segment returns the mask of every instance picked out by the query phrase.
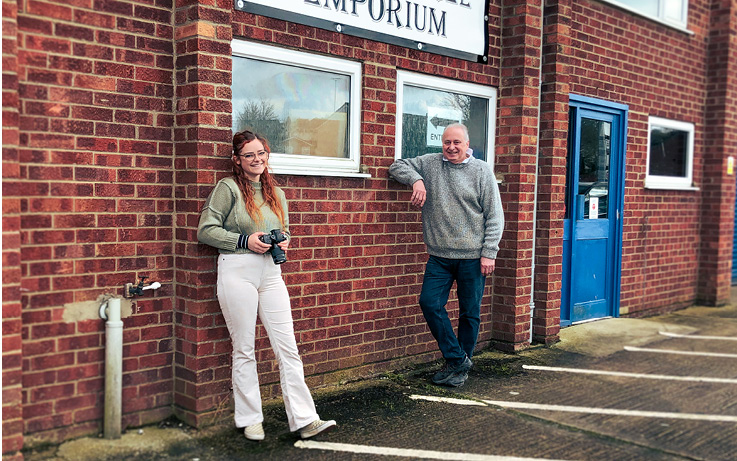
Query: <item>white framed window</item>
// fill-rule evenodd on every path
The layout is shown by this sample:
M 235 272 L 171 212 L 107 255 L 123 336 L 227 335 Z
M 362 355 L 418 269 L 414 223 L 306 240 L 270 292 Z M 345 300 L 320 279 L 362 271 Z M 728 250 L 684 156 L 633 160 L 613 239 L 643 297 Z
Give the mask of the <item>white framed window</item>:
M 687 28 L 688 0 L 603 0 L 603 1 L 641 15 L 653 20 L 685 31 Z
M 647 174 L 644 187 L 655 189 L 672 189 L 693 190 L 693 165 L 694 127 L 692 123 L 677 121 L 651 116 L 648 120 L 648 131 Z
M 496 88 L 403 71 L 397 71 L 397 123 L 395 151 L 395 158 L 410 158 L 434 152 L 442 152 L 442 133 L 445 127 L 451 123 L 460 122 L 467 126 L 473 155 L 493 165 L 496 101 Z
M 283 174 L 332 176 L 370 176 L 360 172 L 361 63 L 234 39 L 232 44 L 233 55 L 232 84 L 233 119 L 232 126 L 234 132 L 250 129 L 267 138 L 272 152 L 269 163 L 274 173 Z

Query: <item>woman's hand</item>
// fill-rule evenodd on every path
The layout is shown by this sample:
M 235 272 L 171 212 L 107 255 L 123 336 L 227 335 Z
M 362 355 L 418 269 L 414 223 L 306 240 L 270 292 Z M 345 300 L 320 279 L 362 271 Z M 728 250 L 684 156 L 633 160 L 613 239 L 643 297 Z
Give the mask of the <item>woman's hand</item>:
M 256 232 L 249 235 L 247 243 L 247 249 L 255 253 L 259 254 L 263 254 L 267 252 L 271 247 L 271 245 L 266 244 L 259 239 L 260 236 L 266 234 L 263 232 Z
M 282 250 L 286 252 L 287 248 L 288 250 L 289 243 L 291 239 L 292 238 L 285 234 L 284 234 L 287 238 L 287 239 L 283 241 L 278 243 L 278 245 Z

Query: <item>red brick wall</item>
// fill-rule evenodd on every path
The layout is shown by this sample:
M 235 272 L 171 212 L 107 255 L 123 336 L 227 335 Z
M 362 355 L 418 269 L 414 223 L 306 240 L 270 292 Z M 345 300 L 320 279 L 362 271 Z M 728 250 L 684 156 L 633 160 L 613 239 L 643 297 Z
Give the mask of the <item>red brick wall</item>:
M 494 324 L 494 338 L 498 348 L 508 350 L 521 349 L 530 338 L 530 308 L 532 287 L 533 229 L 535 196 L 536 162 L 538 138 L 543 15 L 542 2 L 534 3 L 521 1 L 503 1 L 501 11 L 501 55 L 495 172 L 502 181 L 500 192 L 505 211 L 505 228 L 495 271 Z
M 195 426 L 206 424 L 211 412 L 222 406 L 221 402 L 229 397 L 230 381 L 229 353 L 230 345 L 228 333 L 215 296 L 215 250 L 197 243 L 196 232 L 201 208 L 214 183 L 228 173 L 231 133 L 231 17 L 232 1 L 222 0 L 215 2 L 189 2 L 175 10 L 175 42 L 176 118 L 174 164 L 176 189 L 175 194 L 175 218 L 176 296 L 174 324 L 177 341 L 174 366 L 175 385 L 174 390 L 175 411 L 178 417 Z
M 727 172 L 728 156 L 737 161 L 737 61 L 737 2 L 725 0 L 711 0 L 711 9 L 708 54 L 706 65 L 709 70 L 706 81 L 707 89 L 704 126 L 704 177 L 710 179 L 703 184 L 700 273 L 698 297 L 704 302 L 713 305 L 720 305 L 729 302 L 731 280 L 734 216 L 735 175 Z
M 2 445 L 3 459 L 23 459 L 19 452 L 23 445 L 23 426 L 21 385 L 22 381 L 21 294 L 20 250 L 21 246 L 20 235 L 21 226 L 20 209 L 20 199 L 10 185 L 19 178 L 20 171 L 18 157 L 19 124 L 17 38 L 17 5 L 15 0 L 3 0 L 2 5 L 2 167 L 3 193 L 2 208 L 3 212 L 2 233 Z
M 388 180 L 386 170 L 394 159 L 396 68 L 497 86 L 498 40 L 492 39 L 491 67 L 453 59 L 240 12 L 231 13 L 230 3 L 182 7 L 176 14 L 177 129 L 175 134 L 177 275 L 176 332 L 177 339 L 175 398 L 177 415 L 199 426 L 230 392 L 230 348 L 225 327 L 215 296 L 214 250 L 194 243 L 200 207 L 215 181 L 227 173 L 230 148 L 230 35 L 221 28 L 231 23 L 234 38 L 253 40 L 356 60 L 363 62 L 362 161 L 373 177 L 369 179 L 288 176 L 278 178 L 290 201 L 290 222 L 294 238 L 283 273 L 291 294 L 295 327 L 310 385 L 332 383 L 347 376 L 357 377 L 396 367 L 398 359 L 423 360 L 438 357 L 436 345 L 425 325 L 417 301 L 426 255 L 422 241 L 418 210 L 410 209 L 408 188 Z M 263 328 L 257 334 L 260 380 L 272 394 L 277 392 L 278 371 Z M 487 345 L 491 337 L 490 288 L 483 302 L 481 345 Z M 492 37 L 498 37 L 497 20 L 491 20 Z
M 427 329 L 417 302 L 426 256 L 421 234 L 420 213 L 409 206 L 409 189 L 388 179 L 386 170 L 394 158 L 396 72 L 397 68 L 498 86 L 498 21 L 492 20 L 491 66 L 476 64 L 240 12 L 232 13 L 234 39 L 255 40 L 363 62 L 363 96 L 361 161 L 373 178 L 367 179 L 289 176 L 277 177 L 290 200 L 290 223 L 294 237 L 283 273 L 290 291 L 299 345 L 310 385 L 334 383 L 343 378 L 369 375 L 398 366 L 402 360 L 425 361 L 439 356 L 435 342 Z M 178 407 L 183 417 L 196 424 L 206 418 L 194 410 L 211 409 L 227 394 L 230 382 L 229 349 L 224 323 L 214 296 L 214 252 L 202 245 L 192 246 L 200 207 L 211 187 L 228 169 L 229 144 L 218 138 L 217 148 L 191 153 L 203 170 L 193 181 L 199 186 L 182 189 L 182 197 L 201 199 L 196 202 L 182 201 L 182 214 L 176 220 L 191 227 L 177 231 L 193 266 L 187 273 L 203 284 L 178 299 L 182 320 L 210 331 L 196 338 L 177 357 L 177 364 L 190 364 L 182 369 L 183 379 L 177 382 Z M 277 393 L 278 371 L 264 331 L 260 327 L 257 336 L 260 381 L 267 386 L 266 395 Z M 481 345 L 488 345 L 491 338 L 491 286 L 483 300 Z M 213 26 L 225 25 L 230 6 L 206 16 Z M 207 47 L 207 53 L 218 55 L 222 63 L 230 62 L 230 50 Z M 216 126 L 230 130 L 230 108 L 228 104 L 227 121 Z M 190 398 L 192 389 L 202 389 L 197 399 Z M 191 75 L 178 70 L 178 82 Z M 196 316 L 187 315 L 188 306 L 195 306 Z M 186 333 L 184 324 L 177 330 Z M 450 308 L 458 310 L 454 301 Z
M 645 189 L 648 119 L 650 115 L 694 123 L 696 130 L 694 160 L 694 184 L 703 190 L 706 182 L 702 173 L 703 157 L 704 110 L 698 102 L 705 99 L 706 33 L 709 26 L 708 2 L 689 2 L 689 28 L 694 34 L 684 33 L 597 1 L 572 2 L 571 32 L 572 46 L 570 85 L 571 93 L 627 104 L 629 108 L 628 137 L 626 163 L 621 294 L 621 315 L 641 315 L 688 305 L 695 301 L 697 290 L 701 209 L 701 191 L 673 191 Z
M 124 427 L 158 420 L 171 414 L 173 339 L 172 335 L 173 225 L 173 62 L 171 1 L 118 1 L 70 2 L 63 0 L 21 2 L 18 14 L 18 76 L 20 83 L 20 128 L 18 181 L 4 181 L 19 201 L 23 326 L 23 422 L 27 440 L 57 440 L 97 431 L 101 427 L 104 366 L 104 324 L 102 320 L 65 320 L 64 313 L 105 293 L 122 294 L 123 285 L 145 275 L 164 284 L 158 294 L 137 302 L 132 316 L 125 319 L 123 397 Z
M 560 315 L 562 282 L 563 220 L 565 212 L 565 192 L 567 165 L 568 104 L 571 44 L 571 1 L 567 0 L 545 1 L 542 53 L 543 59 L 540 110 L 540 136 L 538 179 L 535 261 L 535 307 L 533 322 L 533 340 L 547 344 L 557 341 L 560 328 Z

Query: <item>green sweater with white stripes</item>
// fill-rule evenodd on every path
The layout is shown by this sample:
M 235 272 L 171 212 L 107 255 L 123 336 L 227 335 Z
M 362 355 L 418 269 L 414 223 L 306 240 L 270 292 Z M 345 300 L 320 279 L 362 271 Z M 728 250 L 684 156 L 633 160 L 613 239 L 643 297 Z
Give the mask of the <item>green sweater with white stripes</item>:
M 287 202 L 283 191 L 275 186 L 275 192 L 280 201 L 285 214 L 285 228 L 283 228 L 278 217 L 264 200 L 259 182 L 251 182 L 254 192 L 255 203 L 259 205 L 263 218 L 261 222 L 255 222 L 247 212 L 242 194 L 233 177 L 227 177 L 219 181 L 209 196 L 201 213 L 197 235 L 199 241 L 218 249 L 221 254 L 240 253 L 253 253 L 245 248 L 244 237 L 259 231 L 268 233 L 273 229 L 280 229 L 288 235 L 289 224 Z

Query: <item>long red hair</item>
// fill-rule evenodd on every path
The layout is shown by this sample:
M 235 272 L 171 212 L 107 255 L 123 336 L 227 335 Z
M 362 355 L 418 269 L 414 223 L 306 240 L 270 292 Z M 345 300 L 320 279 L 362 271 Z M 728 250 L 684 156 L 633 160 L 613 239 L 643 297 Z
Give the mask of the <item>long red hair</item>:
M 270 148 L 267 140 L 263 137 L 255 133 L 248 130 L 244 130 L 235 134 L 233 140 L 233 154 L 232 158 L 234 178 L 239 187 L 243 196 L 247 212 L 254 221 L 259 222 L 263 221 L 263 216 L 258 206 L 255 202 L 253 188 L 245 175 L 242 166 L 236 163 L 236 154 L 239 154 L 244 145 L 256 139 L 262 143 L 266 152 L 270 154 Z M 264 199 L 273 212 L 277 215 L 283 228 L 285 228 L 285 212 L 280 201 L 276 195 L 274 177 L 269 173 L 268 158 L 266 162 L 266 167 L 260 177 L 261 188 Z

